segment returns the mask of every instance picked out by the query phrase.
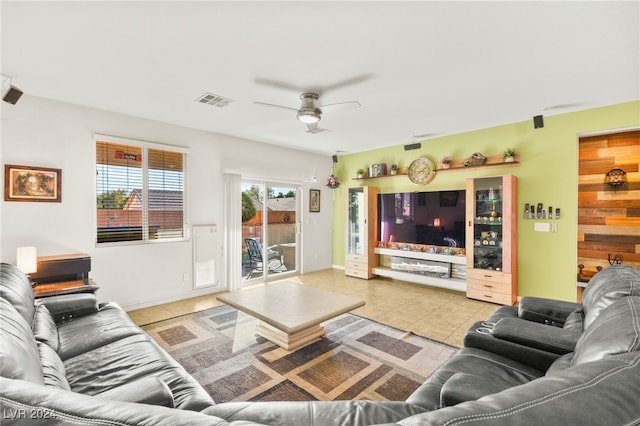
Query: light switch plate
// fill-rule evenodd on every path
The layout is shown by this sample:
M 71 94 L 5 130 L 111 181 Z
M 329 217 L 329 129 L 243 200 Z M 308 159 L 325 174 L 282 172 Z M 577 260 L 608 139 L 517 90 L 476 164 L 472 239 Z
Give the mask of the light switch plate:
M 534 231 L 539 232 L 550 232 L 550 224 L 548 223 L 535 223 L 534 226 Z

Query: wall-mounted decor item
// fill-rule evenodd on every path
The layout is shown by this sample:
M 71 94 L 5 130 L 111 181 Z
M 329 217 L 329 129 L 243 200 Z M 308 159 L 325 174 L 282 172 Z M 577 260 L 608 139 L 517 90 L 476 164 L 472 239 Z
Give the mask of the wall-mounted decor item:
M 626 172 L 619 168 L 614 168 L 608 172 L 605 176 L 605 183 L 610 186 L 615 190 L 616 190 L 622 185 L 626 182 Z
M 5 167 L 5 193 L 4 197 L 5 201 L 24 201 L 47 202 L 61 202 L 61 169 L 12 165 L 7 164 Z
M 411 163 L 408 169 L 408 175 L 410 180 L 414 183 L 420 185 L 424 185 L 432 181 L 435 176 L 435 166 L 433 162 L 429 159 L 424 157 L 420 157 Z
M 312 212 L 320 212 L 320 190 L 318 189 L 310 189 L 309 206 L 309 211 Z
M 465 167 L 483 165 L 486 161 L 486 157 L 481 154 L 482 153 L 476 152 L 466 159 L 465 158 L 464 165 Z
M 327 181 L 326 186 L 330 188 L 331 189 L 335 189 L 339 188 L 341 184 L 338 178 L 332 174 L 331 175 L 327 177 Z

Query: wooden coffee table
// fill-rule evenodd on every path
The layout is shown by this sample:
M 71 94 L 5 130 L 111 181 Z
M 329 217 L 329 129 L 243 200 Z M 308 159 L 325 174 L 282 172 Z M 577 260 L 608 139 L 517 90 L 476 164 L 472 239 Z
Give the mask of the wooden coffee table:
M 366 305 L 363 300 L 287 281 L 246 290 L 241 290 L 218 296 L 217 299 L 259 320 L 255 333 L 265 338 L 289 351 L 293 351 L 316 341 L 326 334 L 320 323 L 357 308 Z

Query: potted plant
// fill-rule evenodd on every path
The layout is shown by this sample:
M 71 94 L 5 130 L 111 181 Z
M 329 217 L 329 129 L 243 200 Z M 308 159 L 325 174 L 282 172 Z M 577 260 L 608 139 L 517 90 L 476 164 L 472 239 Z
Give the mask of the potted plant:
M 450 163 L 452 162 L 452 158 L 449 156 L 447 155 L 443 157 L 441 161 L 443 170 L 444 169 L 446 169 L 450 167 Z
M 360 179 L 364 177 L 365 170 L 362 168 L 360 168 L 356 170 L 357 178 L 359 178 Z
M 395 164 L 391 164 L 390 169 L 390 174 L 392 175 L 396 175 L 398 171 L 398 165 L 394 163 Z
M 515 159 L 516 152 L 515 148 L 511 147 L 509 147 L 503 151 L 503 156 L 504 162 L 513 162 Z
M 340 184 L 340 183 L 337 177 L 332 174 L 327 178 L 327 181 L 326 186 L 330 188 L 331 189 L 335 189 L 339 188 Z

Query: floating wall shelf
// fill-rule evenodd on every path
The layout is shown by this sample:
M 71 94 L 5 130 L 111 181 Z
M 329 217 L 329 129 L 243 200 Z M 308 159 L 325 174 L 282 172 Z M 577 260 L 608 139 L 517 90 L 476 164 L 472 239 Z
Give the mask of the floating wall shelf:
M 503 155 L 496 155 L 487 157 L 485 164 L 474 166 L 464 166 L 464 160 L 455 160 L 451 162 L 449 168 L 443 168 L 441 163 L 438 164 L 437 172 L 451 172 L 468 171 L 479 168 L 492 168 L 515 167 L 520 165 L 520 154 L 516 154 L 514 157 L 514 161 L 505 163 Z M 374 177 L 369 177 L 365 176 L 361 178 L 356 177 L 352 179 L 357 181 L 364 180 L 368 180 L 390 178 L 398 176 L 407 176 L 408 174 L 407 168 L 399 168 L 397 173 L 394 175 L 389 175 Z
M 477 168 L 487 168 L 508 167 L 512 167 L 519 166 L 520 162 L 520 154 L 516 154 L 514 157 L 514 161 L 510 162 L 505 162 L 503 156 L 499 155 L 489 156 L 484 164 L 475 166 L 465 166 L 464 163 L 465 160 L 455 160 L 451 162 L 449 168 L 442 168 L 442 164 L 438 164 L 437 172 L 445 172 L 454 171 L 469 170 Z

